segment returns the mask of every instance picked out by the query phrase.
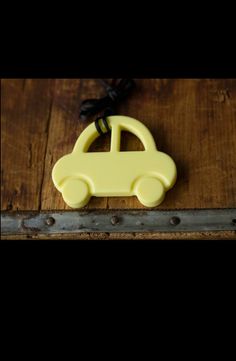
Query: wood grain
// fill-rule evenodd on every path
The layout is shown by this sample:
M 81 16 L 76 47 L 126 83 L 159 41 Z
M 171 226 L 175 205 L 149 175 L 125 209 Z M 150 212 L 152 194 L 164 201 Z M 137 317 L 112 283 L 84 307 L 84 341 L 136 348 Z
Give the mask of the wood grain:
M 131 96 L 120 105 L 119 110 L 120 114 L 128 115 L 144 122 L 154 135 L 158 149 L 171 155 L 176 162 L 178 170 L 178 180 L 174 188 L 168 192 L 165 200 L 158 209 L 223 208 L 236 208 L 236 167 L 235 163 L 236 145 L 236 79 L 136 79 L 137 87 Z M 55 189 L 51 180 L 52 167 L 61 156 L 71 151 L 78 136 L 87 125 L 78 120 L 79 104 L 84 99 L 104 95 L 103 90 L 95 80 L 87 79 L 39 79 L 16 80 L 6 79 L 1 81 L 1 125 L 2 131 L 1 210 L 50 210 L 69 209 L 63 201 L 59 192 Z M 86 208 L 108 208 L 112 209 L 129 208 L 138 209 L 143 207 L 134 197 L 93 198 Z M 128 134 L 124 134 L 122 145 L 125 150 L 142 149 L 140 141 Z M 103 142 L 102 138 L 93 146 L 93 150 L 108 150 L 109 136 Z
M 41 210 L 42 188 L 42 184 L 44 176 L 44 164 L 46 153 L 46 146 L 48 138 L 48 129 L 51 117 L 51 105 L 53 97 L 52 91 L 54 81 L 49 79 L 43 80 L 20 79 L 12 80 L 1 80 L 1 143 L 2 147 L 1 176 L 1 210 Z
M 155 241 L 162 240 L 187 240 L 185 241 L 192 240 L 236 240 L 236 231 L 215 231 L 213 232 L 183 232 L 169 233 L 165 232 L 147 233 L 144 234 L 140 233 L 107 233 L 103 232 L 97 233 L 88 233 L 66 234 L 57 234 L 53 235 L 43 234 L 21 235 L 15 235 L 1 236 L 2 240 L 63 240 L 86 240 L 91 241 L 95 240 L 100 241 L 125 240 L 131 240 L 136 241 L 151 240 Z

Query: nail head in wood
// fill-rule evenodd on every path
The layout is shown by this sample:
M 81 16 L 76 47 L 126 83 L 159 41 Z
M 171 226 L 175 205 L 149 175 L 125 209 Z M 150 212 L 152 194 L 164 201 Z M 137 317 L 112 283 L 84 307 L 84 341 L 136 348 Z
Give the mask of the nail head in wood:
M 111 219 L 111 224 L 114 225 L 118 224 L 119 222 L 119 218 L 116 216 L 112 216 Z
M 180 222 L 180 218 L 175 216 L 170 219 L 170 224 L 175 226 L 179 224 Z
M 45 220 L 45 224 L 49 226 L 51 226 L 55 223 L 55 219 L 53 217 L 49 217 Z

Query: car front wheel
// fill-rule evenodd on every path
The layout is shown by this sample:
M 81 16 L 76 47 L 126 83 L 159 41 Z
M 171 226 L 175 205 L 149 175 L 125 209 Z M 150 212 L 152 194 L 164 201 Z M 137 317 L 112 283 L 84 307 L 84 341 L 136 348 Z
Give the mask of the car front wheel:
M 149 207 L 153 207 L 157 206 L 164 200 L 165 194 L 165 189 L 161 181 L 156 178 L 152 177 L 142 177 L 138 182 L 136 188 L 136 194 L 139 200 L 144 206 Z
M 67 204 L 69 206 L 72 208 L 80 208 L 84 206 L 89 202 L 90 198 L 89 188 L 87 183 L 84 181 L 80 179 L 70 179 L 65 182 L 65 183 L 62 190 L 62 195 L 64 200 Z

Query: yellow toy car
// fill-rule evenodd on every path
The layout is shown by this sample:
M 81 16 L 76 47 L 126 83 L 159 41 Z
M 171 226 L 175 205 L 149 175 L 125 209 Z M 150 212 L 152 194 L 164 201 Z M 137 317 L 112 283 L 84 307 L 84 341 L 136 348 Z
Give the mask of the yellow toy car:
M 177 172 L 175 164 L 171 157 L 164 153 L 157 151 L 155 142 L 151 134 L 144 124 L 132 118 L 124 116 L 109 116 L 106 119 L 111 131 L 111 147 L 110 152 L 87 152 L 91 144 L 99 135 L 94 123 L 90 124 L 81 134 L 78 139 L 71 154 L 66 155 L 59 159 L 55 165 L 52 172 L 52 178 L 55 186 L 62 194 L 64 200 L 71 208 L 79 208 L 85 206 L 89 201 L 91 196 L 101 197 L 106 196 L 129 196 L 136 195 L 141 203 L 145 206 L 150 207 L 154 207 L 158 205 L 163 201 L 166 191 L 173 187 L 177 176 Z M 120 138 L 122 130 L 129 131 L 138 137 L 144 145 L 144 151 L 120 151 Z M 104 129 L 104 123 L 99 126 Z

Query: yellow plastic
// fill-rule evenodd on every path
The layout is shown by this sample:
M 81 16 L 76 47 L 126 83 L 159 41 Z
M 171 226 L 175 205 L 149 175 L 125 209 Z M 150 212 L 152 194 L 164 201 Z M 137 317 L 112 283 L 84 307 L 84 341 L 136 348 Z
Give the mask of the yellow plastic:
M 55 186 L 62 194 L 64 200 L 71 208 L 80 208 L 86 205 L 89 201 L 91 196 L 101 197 L 106 196 L 129 196 L 136 195 L 141 203 L 145 206 L 150 207 L 154 207 L 158 205 L 163 201 L 166 191 L 173 187 L 177 176 L 177 172 L 175 164 L 171 157 L 164 153 L 157 151 L 155 142 L 150 132 L 144 124 L 132 118 L 124 116 L 111 116 L 106 118 L 111 130 L 111 147 L 110 152 L 87 152 L 91 144 L 99 135 L 94 123 L 90 124 L 80 135 L 71 153 L 60 158 L 55 165 L 52 172 L 52 178 Z M 120 138 L 122 130 L 129 131 L 138 137 L 144 145 L 144 151 L 120 151 Z M 103 131 L 106 131 L 102 122 L 100 125 Z

